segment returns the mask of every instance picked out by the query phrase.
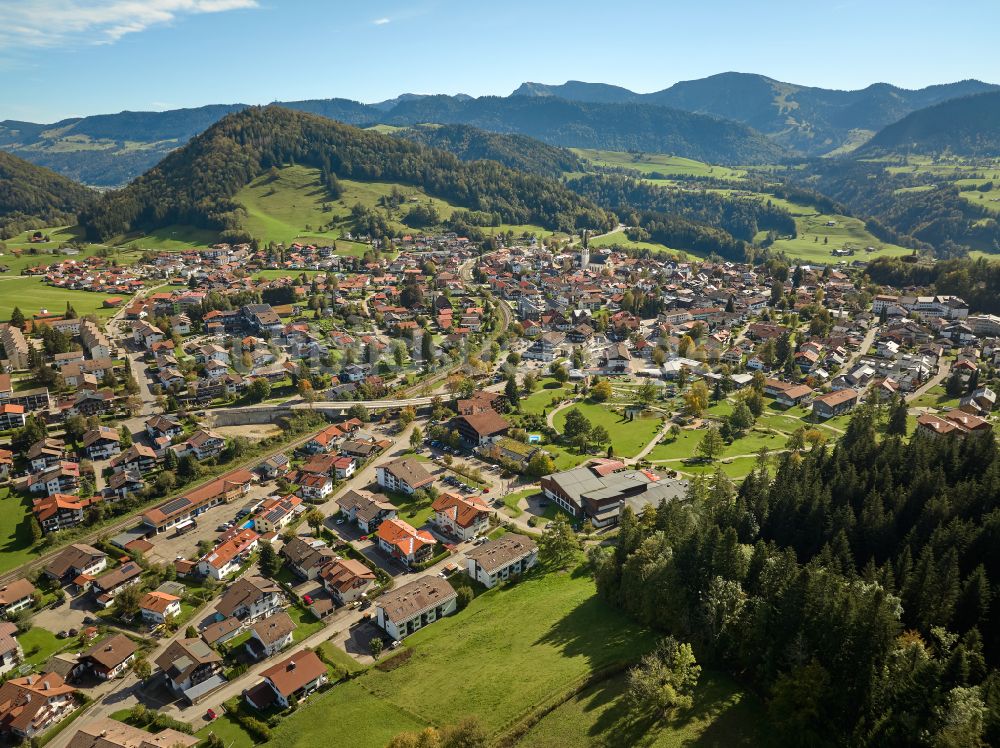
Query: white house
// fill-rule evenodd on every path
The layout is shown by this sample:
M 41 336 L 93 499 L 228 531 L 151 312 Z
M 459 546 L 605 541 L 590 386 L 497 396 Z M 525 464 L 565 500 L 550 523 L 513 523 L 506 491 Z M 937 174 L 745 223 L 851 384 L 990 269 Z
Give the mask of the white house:
M 457 610 L 457 594 L 447 581 L 438 577 L 427 577 L 416 580 L 384 594 L 377 599 L 376 621 L 393 639 L 398 641 L 420 629 Z
M 163 624 L 169 618 L 179 615 L 181 611 L 180 598 L 163 592 L 153 591 L 146 594 L 140 603 L 140 610 L 143 620 L 155 624 Z
M 489 589 L 513 576 L 523 574 L 537 563 L 538 548 L 536 543 L 526 536 L 512 533 L 508 533 L 495 540 L 491 540 L 472 550 L 466 554 L 466 573 Z

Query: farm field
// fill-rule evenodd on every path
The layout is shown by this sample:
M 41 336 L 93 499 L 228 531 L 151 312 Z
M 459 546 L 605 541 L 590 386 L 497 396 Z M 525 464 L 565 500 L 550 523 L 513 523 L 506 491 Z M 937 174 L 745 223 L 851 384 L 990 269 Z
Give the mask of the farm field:
M 0 319 L 5 320 L 9 319 L 14 307 L 18 306 L 27 318 L 44 310 L 54 313 L 63 313 L 68 301 L 80 317 L 91 313 L 100 316 L 111 316 L 116 310 L 103 307 L 103 302 L 114 295 L 58 288 L 45 284 L 40 278 L 27 276 L 21 277 L 8 276 L 0 278 Z
M 598 166 L 633 169 L 644 174 L 657 173 L 668 176 L 697 177 L 738 180 L 746 177 L 746 171 L 728 167 L 720 166 L 672 155 L 648 153 L 633 153 L 592 149 L 573 148 L 576 154 Z
M 602 405 L 586 402 L 575 405 L 590 422 L 592 426 L 602 426 L 608 430 L 615 455 L 622 457 L 632 457 L 639 453 L 654 436 L 660 428 L 660 420 L 656 418 L 637 418 L 631 421 L 626 421 L 623 416 Z M 555 415 L 554 422 L 556 429 L 561 432 L 564 428 L 566 417 L 572 408 L 566 408 Z
M 647 748 L 667 748 L 702 745 L 733 746 L 758 746 L 767 744 L 765 729 L 760 720 L 761 704 L 754 696 L 744 693 L 727 676 L 704 670 L 694 694 L 695 707 L 677 715 L 668 722 L 636 719 L 629 715 L 625 697 L 626 681 L 625 676 L 618 676 L 586 689 L 577 696 L 546 715 L 518 744 L 522 748 L 561 748 L 565 746 L 608 746 L 635 745 Z
M 529 577 L 517 585 L 484 593 L 461 612 L 418 632 L 405 641 L 411 660 L 388 672 L 375 669 L 310 700 L 276 729 L 273 743 L 291 748 L 321 745 L 329 734 L 329 722 L 321 715 L 337 714 L 338 744 L 362 747 L 381 748 L 393 734 L 431 724 L 453 724 L 469 714 L 476 714 L 489 735 L 499 735 L 544 704 L 552 703 L 592 672 L 614 664 L 633 661 L 652 645 L 653 638 L 596 597 L 593 583 L 582 570 Z M 533 678 L 526 680 L 523 673 L 531 671 Z
M 116 239 L 115 244 L 119 246 L 129 246 L 133 245 L 141 249 L 150 249 L 168 251 L 179 251 L 204 248 L 211 246 L 217 241 L 217 232 L 186 225 L 178 224 L 158 229 L 147 234 L 136 233 L 124 235 Z
M 593 248 L 612 247 L 619 247 L 663 253 L 673 253 L 681 256 L 695 253 L 678 250 L 674 250 L 664 245 L 656 243 L 643 241 L 631 241 L 623 231 L 614 233 L 596 237 L 588 242 L 589 246 Z

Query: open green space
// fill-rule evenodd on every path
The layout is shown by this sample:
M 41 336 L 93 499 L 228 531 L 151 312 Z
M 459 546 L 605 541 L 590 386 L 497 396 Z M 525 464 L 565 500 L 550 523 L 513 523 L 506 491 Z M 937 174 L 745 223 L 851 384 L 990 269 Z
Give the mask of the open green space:
M 295 165 L 279 169 L 276 177 L 266 174 L 255 179 L 237 193 L 234 199 L 248 209 L 245 227 L 253 236 L 264 242 L 332 242 L 340 238 L 342 232 L 349 229 L 349 216 L 354 205 L 360 204 L 371 210 L 379 206 L 380 199 L 389 196 L 395 186 L 407 197 L 403 205 L 390 213 L 392 228 L 405 232 L 410 230 L 401 222 L 412 205 L 430 202 L 436 207 L 442 219 L 448 218 L 456 208 L 445 201 L 427 196 L 421 189 L 388 183 L 341 180 L 343 192 L 339 199 L 333 199 L 321 182 L 319 169 Z
M 959 405 L 959 398 L 949 396 L 946 391 L 943 385 L 938 385 L 933 387 L 913 400 L 909 402 L 910 407 L 915 407 L 938 408 L 945 409 L 954 408 Z
M 236 720 L 227 713 L 223 713 L 218 718 L 194 733 L 195 737 L 205 740 L 213 733 L 223 740 L 224 745 L 228 748 L 248 748 L 255 744 L 249 735 Z
M 660 428 L 660 420 L 656 418 L 636 418 L 630 421 L 623 416 L 600 404 L 585 402 L 574 405 L 590 422 L 592 426 L 603 426 L 609 433 L 615 456 L 632 457 L 639 453 L 654 436 Z M 562 432 L 567 415 L 573 408 L 567 408 L 558 412 L 553 419 L 557 430 Z
M 433 513 L 432 506 L 433 501 L 429 497 L 423 496 L 419 497 L 411 494 L 388 492 L 389 500 L 398 507 L 398 516 L 413 526 L 418 528 L 427 522 Z
M 60 314 L 65 310 L 68 301 L 79 316 L 93 314 L 100 317 L 113 315 L 116 310 L 103 307 L 104 301 L 115 296 L 111 294 L 92 293 L 87 291 L 63 289 L 47 285 L 39 277 L 0 277 L 0 320 L 8 320 L 15 306 L 19 307 L 26 317 L 45 311 Z
M 333 667 L 342 673 L 351 674 L 364 669 L 364 667 L 342 649 L 330 641 L 325 641 L 317 648 L 326 661 L 333 663 Z
M 653 720 L 630 713 L 626 700 L 626 679 L 623 674 L 588 688 L 544 717 L 518 744 L 524 748 L 561 748 L 565 746 L 642 746 L 648 748 L 673 748 L 683 746 L 758 746 L 767 743 L 766 729 L 760 718 L 762 706 L 754 696 L 745 693 L 727 676 L 711 671 L 703 671 L 694 695 L 694 706 L 675 715 L 669 721 Z
M 419 729 L 428 724 L 453 724 L 468 715 L 476 715 L 489 735 L 498 736 L 545 705 L 557 703 L 592 673 L 615 664 L 632 662 L 651 646 L 653 637 L 597 598 L 592 580 L 581 570 L 575 572 L 532 575 L 515 585 L 484 593 L 461 612 L 417 632 L 406 640 L 403 655 L 410 659 L 388 672 L 376 668 L 309 700 L 275 730 L 274 743 L 290 748 L 319 745 L 329 741 L 329 715 L 337 715 L 337 743 L 345 745 L 380 748 L 399 731 Z
M 662 174 L 666 176 L 703 177 L 734 180 L 742 179 L 747 175 L 744 170 L 710 164 L 686 158 L 664 154 L 646 153 L 633 153 L 591 149 L 581 149 L 577 148 L 572 150 L 580 156 L 601 167 L 622 168 L 635 170 L 647 175 L 653 173 Z
M 149 249 L 169 251 L 179 251 L 204 248 L 211 246 L 217 242 L 217 232 L 186 225 L 177 224 L 152 231 L 146 234 L 129 234 L 119 237 L 115 243 L 119 245 L 135 246 L 141 249 Z
M 8 486 L 0 487 L 0 574 L 23 565 L 35 557 L 30 521 L 30 513 L 28 503 L 16 494 L 12 494 Z
M 519 406 L 520 412 L 526 414 L 541 414 L 543 410 L 552 410 L 552 398 L 564 399 L 572 394 L 572 386 L 561 385 L 552 378 L 545 378 L 540 381 L 540 387 L 529 395 L 521 399 Z
M 295 642 L 302 641 L 323 628 L 324 624 L 322 620 L 317 619 L 312 613 L 296 605 L 291 605 L 285 610 L 296 625 L 296 629 L 293 633 L 293 638 Z
M 668 463 L 664 466 L 691 475 L 712 475 L 720 468 L 725 475 L 734 480 L 738 480 L 745 477 L 757 467 L 757 456 L 734 458 L 724 458 L 711 463 L 701 463 L 686 465 L 679 463 Z

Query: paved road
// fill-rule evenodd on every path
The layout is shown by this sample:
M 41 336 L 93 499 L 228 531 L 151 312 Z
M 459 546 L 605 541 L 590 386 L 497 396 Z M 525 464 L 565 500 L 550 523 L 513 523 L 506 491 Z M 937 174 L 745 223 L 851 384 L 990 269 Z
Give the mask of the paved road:
M 942 365 L 940 365 L 938 373 L 926 381 L 922 386 L 905 396 L 906 402 L 912 402 L 927 392 L 934 387 L 940 384 L 949 376 L 951 369 L 951 362 L 947 361 Z

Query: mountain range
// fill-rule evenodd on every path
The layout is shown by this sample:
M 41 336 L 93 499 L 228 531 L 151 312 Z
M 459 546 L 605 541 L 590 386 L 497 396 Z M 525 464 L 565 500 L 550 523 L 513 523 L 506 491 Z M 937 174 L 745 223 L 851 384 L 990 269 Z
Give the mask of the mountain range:
M 743 123 L 766 135 L 789 150 L 811 156 L 824 155 L 872 134 L 914 111 L 956 98 L 999 89 L 996 85 L 971 80 L 910 90 L 879 82 L 857 91 L 833 90 L 787 83 L 756 74 L 727 72 L 696 80 L 680 82 L 660 91 L 641 94 L 617 86 L 571 81 L 561 85 L 524 83 L 512 93 L 512 97 L 556 97 L 596 103 L 643 103 L 710 115 Z
M 907 91 L 881 82 L 857 91 L 840 91 L 786 83 L 755 74 L 724 73 L 697 80 L 677 83 L 658 92 L 640 94 L 618 86 L 572 81 L 559 85 L 524 83 L 508 96 L 426 95 L 408 93 L 373 105 L 337 98 L 279 103 L 283 107 L 316 114 L 361 127 L 383 124 L 406 128 L 427 123 L 467 125 L 502 134 L 525 135 L 555 146 L 670 153 L 719 164 L 756 164 L 777 162 L 787 158 L 848 153 L 869 140 L 880 130 L 920 110 L 972 95 L 1000 90 L 996 85 L 970 80 Z M 50 125 L 8 120 L 0 123 L 0 148 L 84 183 L 99 186 L 122 185 L 157 164 L 164 156 L 229 113 L 246 109 L 246 104 L 227 104 L 158 112 L 131 112 L 67 119 Z

